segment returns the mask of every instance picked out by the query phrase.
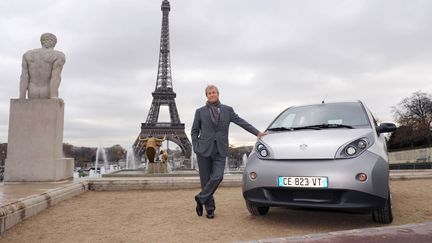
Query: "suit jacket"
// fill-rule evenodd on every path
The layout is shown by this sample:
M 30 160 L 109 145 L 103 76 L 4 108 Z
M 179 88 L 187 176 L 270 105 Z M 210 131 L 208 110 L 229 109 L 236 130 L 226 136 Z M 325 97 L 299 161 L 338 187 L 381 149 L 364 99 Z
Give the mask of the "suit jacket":
M 228 137 L 229 126 L 231 122 L 233 122 L 249 132 L 256 135 L 260 132 L 257 129 L 246 121 L 238 116 L 234 111 L 232 107 L 221 104 L 220 107 L 220 113 L 219 122 L 217 126 L 212 122 L 209 108 L 206 106 L 201 107 L 196 110 L 191 132 L 192 143 L 195 154 L 205 157 L 210 157 L 214 146 L 216 145 L 220 155 L 224 157 L 228 155 L 229 144 Z

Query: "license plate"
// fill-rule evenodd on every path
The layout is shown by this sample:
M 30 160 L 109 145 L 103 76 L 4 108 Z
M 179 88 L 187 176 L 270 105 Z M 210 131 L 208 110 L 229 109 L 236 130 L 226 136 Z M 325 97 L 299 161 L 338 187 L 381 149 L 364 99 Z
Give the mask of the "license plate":
M 313 188 L 327 188 L 328 186 L 328 178 L 326 177 L 285 177 L 279 176 L 278 179 L 278 186 L 281 187 L 294 187 Z

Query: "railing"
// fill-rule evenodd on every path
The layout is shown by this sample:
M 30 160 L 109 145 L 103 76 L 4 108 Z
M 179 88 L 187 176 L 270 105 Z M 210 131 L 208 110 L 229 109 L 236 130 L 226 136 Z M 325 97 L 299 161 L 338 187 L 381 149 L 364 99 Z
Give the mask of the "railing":
M 432 169 L 432 162 L 418 162 L 416 163 L 401 163 L 389 164 L 390 171 L 391 170 L 407 170 L 414 169 Z
M 4 166 L 0 166 L 0 181 L 1 183 L 4 179 Z
M 142 128 L 173 128 L 177 128 L 181 129 L 185 127 L 184 123 L 174 124 L 173 124 L 169 122 L 160 122 L 162 123 L 150 124 L 146 123 L 142 123 L 141 129 Z

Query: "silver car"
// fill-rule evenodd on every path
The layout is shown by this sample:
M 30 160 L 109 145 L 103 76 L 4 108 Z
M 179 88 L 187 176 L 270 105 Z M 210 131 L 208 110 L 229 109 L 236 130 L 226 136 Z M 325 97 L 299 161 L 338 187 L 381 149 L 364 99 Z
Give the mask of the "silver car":
M 266 130 L 268 134 L 258 141 L 248 159 L 243 176 L 243 195 L 249 212 L 254 215 L 264 215 L 268 212 L 270 207 L 278 206 L 371 212 L 375 222 L 388 224 L 392 222 L 391 194 L 389 184 L 389 171 L 388 158 L 385 138 L 383 134 L 394 131 L 397 127 L 391 123 L 382 123 L 378 125 L 371 112 L 366 108 L 362 102 L 352 102 L 326 103 L 312 105 L 291 107 L 282 112 L 270 125 Z

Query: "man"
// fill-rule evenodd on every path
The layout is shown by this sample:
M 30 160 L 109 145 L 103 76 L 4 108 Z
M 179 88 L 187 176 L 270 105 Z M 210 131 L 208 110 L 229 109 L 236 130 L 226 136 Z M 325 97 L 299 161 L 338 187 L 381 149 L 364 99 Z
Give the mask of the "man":
M 201 186 L 201 192 L 195 196 L 196 206 L 196 213 L 201 217 L 203 213 L 203 205 L 205 205 L 207 216 L 210 219 L 214 218 L 215 202 L 213 195 L 216 190 L 223 179 L 225 161 L 228 154 L 228 133 L 230 122 L 233 122 L 249 132 L 255 135 L 259 138 L 265 135 L 236 114 L 232 107 L 220 103 L 219 98 L 219 92 L 216 86 L 212 85 L 208 85 L 205 90 L 207 101 L 206 105 L 196 110 L 193 125 L 191 131 L 192 142 L 194 151 L 196 153 L 198 162 Z
M 65 63 L 65 55 L 59 51 L 53 50 L 57 42 L 56 36 L 50 33 L 43 33 L 40 39 L 42 48 L 35 49 L 27 52 L 23 55 L 22 68 L 22 73 L 20 79 L 20 99 L 25 99 L 28 90 L 28 99 L 43 99 L 58 98 L 58 90 L 61 80 L 61 73 L 63 66 Z

